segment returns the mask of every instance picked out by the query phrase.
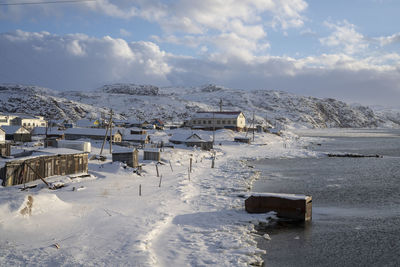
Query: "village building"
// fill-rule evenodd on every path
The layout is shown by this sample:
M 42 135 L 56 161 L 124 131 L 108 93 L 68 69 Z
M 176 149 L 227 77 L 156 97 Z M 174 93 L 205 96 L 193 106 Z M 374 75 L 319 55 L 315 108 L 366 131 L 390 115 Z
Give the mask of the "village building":
M 210 150 L 213 148 L 213 144 L 212 140 L 209 140 L 212 138 L 206 137 L 202 137 L 199 135 L 195 133 L 188 134 L 182 133 L 175 133 L 168 141 L 174 144 L 183 144 L 189 147 L 198 147 L 202 149 L 203 150 Z
M 145 148 L 143 151 L 143 160 L 156 161 L 158 162 L 161 161 L 161 150 L 158 148 Z
M 43 127 L 47 126 L 47 122 L 44 118 L 43 116 L 37 116 L 22 114 L 14 113 L 16 114 L 7 114 L 4 113 L 0 114 L 0 126 L 4 125 L 5 126 L 9 126 L 13 125 L 18 126 L 23 126 L 28 129 L 32 129 L 34 127 L 39 126 L 43 126 Z
M 76 127 L 81 128 L 96 128 L 100 127 L 101 124 L 99 120 L 95 119 L 91 119 L 83 118 L 85 119 L 80 119 L 75 122 Z M 68 127 L 71 128 L 73 127 Z
M 147 144 L 150 142 L 150 138 L 149 135 L 145 134 L 126 134 L 128 135 L 123 135 L 122 139 L 123 141 L 135 143 L 143 145 L 143 144 Z
M 21 126 L 11 125 L 13 126 L 1 126 L 1 127 L 5 132 L 5 136 L 6 140 L 8 140 L 16 142 L 30 142 L 31 140 L 31 134 L 29 130 Z
M 137 149 L 124 149 L 120 148 L 116 150 L 114 149 L 112 153 L 112 160 L 113 162 L 117 161 L 125 163 L 128 166 L 133 168 L 137 168 L 139 166 L 138 159 L 139 158 Z
M 59 149 L 51 148 L 49 149 L 45 149 L 33 152 L 31 156 L 12 159 L 0 159 L 0 177 L 3 186 L 9 186 L 27 183 L 35 180 L 57 175 L 66 175 L 84 173 L 88 173 L 88 153 L 80 152 L 69 149 Z
M 240 111 L 231 111 L 213 112 L 201 111 L 196 113 L 195 113 L 189 123 L 190 126 L 194 129 L 202 129 L 206 130 L 221 129 L 229 129 L 237 131 L 243 131 L 246 127 L 246 120 L 244 114 Z
M 64 131 L 58 129 L 58 127 L 36 127 L 31 131 L 31 135 L 34 136 L 44 136 L 48 138 L 51 138 L 64 139 Z
M 134 128 L 130 128 L 126 129 L 130 132 L 131 135 L 143 135 L 147 134 L 147 131 L 144 129 L 136 127 L 132 127 Z
M 103 140 L 106 134 L 106 129 L 100 128 L 69 128 L 64 132 L 66 141 L 67 140 L 88 139 L 99 140 Z M 120 129 L 116 129 L 114 128 L 111 135 L 112 137 L 112 141 L 117 143 L 122 141 L 122 135 Z M 108 130 L 106 140 L 110 140 L 110 133 Z
M 154 128 L 158 130 L 163 130 L 165 126 L 164 122 L 159 119 L 155 119 L 149 123 L 152 125 L 153 125 Z

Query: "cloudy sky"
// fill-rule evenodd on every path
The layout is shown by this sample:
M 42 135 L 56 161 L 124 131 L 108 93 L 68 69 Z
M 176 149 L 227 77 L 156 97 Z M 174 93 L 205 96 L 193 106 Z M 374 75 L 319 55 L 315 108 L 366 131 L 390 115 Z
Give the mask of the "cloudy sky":
M 396 0 L 69 0 L 0 0 L 0 83 L 19 83 L 43 86 L 59 90 L 84 90 L 93 89 L 107 83 L 126 82 L 164 86 L 196 86 L 211 83 L 228 87 L 246 89 L 274 89 L 319 97 L 333 97 L 353 103 L 392 106 L 400 106 L 400 7 L 400 1 Z

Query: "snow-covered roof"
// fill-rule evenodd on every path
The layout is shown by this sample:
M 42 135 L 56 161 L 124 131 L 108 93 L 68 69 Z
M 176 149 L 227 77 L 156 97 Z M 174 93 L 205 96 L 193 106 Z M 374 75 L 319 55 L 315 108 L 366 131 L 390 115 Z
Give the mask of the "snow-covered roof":
M 6 134 L 23 133 L 29 134 L 30 132 L 25 128 L 21 126 L 15 125 L 10 125 L 12 126 L 6 125 L 5 126 L 1 126 L 1 127 L 5 132 Z
M 115 153 L 119 154 L 117 153 L 132 153 L 137 149 L 127 148 L 128 147 L 113 146 L 113 152 L 112 150 L 113 155 Z
M 97 125 L 98 124 L 98 120 L 92 119 L 94 120 L 84 119 L 79 119 L 81 120 L 77 120 L 75 124 L 76 124 L 77 127 L 93 127 Z M 97 120 L 97 124 L 96 122 Z
M 235 119 L 243 112 L 239 111 L 213 112 L 201 111 L 196 113 L 195 113 L 192 118 L 193 119 L 206 119 L 210 118 L 221 119 Z
M 40 157 L 44 156 L 59 155 L 78 154 L 86 153 L 87 152 L 78 151 L 74 149 L 64 148 L 51 148 L 50 147 L 46 148 L 40 149 L 33 151 L 32 155 L 24 157 L 15 158 L 5 159 L 0 158 L 0 167 L 5 165 L 5 163 L 10 161 L 25 160 L 32 158 Z
M 148 139 L 148 135 L 146 134 L 125 134 L 127 135 L 123 135 L 123 140 L 126 141 L 144 141 Z
M 46 135 L 46 127 L 36 127 L 32 130 L 31 134 L 34 135 Z M 47 134 L 51 135 L 52 134 L 62 135 L 64 132 L 60 130 L 59 131 L 57 127 L 49 127 L 47 130 Z
M 158 148 L 146 148 L 142 151 L 147 152 L 160 152 L 160 149 Z
M 211 139 L 212 138 L 208 135 L 195 133 L 175 133 L 170 139 L 169 137 L 169 141 L 176 142 L 187 142 L 204 141 L 210 141 Z
M 102 128 L 68 128 L 65 132 L 65 134 L 74 134 L 78 135 L 95 136 L 104 136 L 106 133 L 106 129 Z M 121 129 L 117 128 L 113 128 L 112 131 L 112 135 L 116 134 Z

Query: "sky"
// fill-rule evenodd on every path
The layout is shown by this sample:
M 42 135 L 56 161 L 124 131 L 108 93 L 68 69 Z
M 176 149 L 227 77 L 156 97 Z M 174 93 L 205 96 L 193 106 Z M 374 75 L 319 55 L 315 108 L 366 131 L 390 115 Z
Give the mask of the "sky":
M 91 90 L 110 83 L 125 83 L 148 84 L 160 86 L 201 86 L 209 83 L 231 88 L 248 89 L 282 90 L 297 94 L 324 98 L 331 97 L 351 103 L 399 107 L 400 91 L 400 19 L 400 1 L 392 0 L 175 0 L 0 0 L 0 83 L 14 83 L 43 86 L 57 90 Z

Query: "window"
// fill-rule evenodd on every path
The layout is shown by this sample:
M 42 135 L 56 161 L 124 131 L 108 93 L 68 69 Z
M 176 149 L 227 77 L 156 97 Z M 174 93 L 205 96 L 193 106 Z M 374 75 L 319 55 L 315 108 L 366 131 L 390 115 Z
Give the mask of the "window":
M 217 124 L 220 124 L 222 122 L 219 120 L 217 120 Z
M 211 124 L 211 120 L 210 121 L 209 119 L 208 124 Z
M 26 123 L 23 123 L 23 126 L 26 126 Z
M 28 123 L 28 126 L 30 126 L 30 123 Z
M 196 124 L 198 122 L 195 120 L 193 120 L 193 124 Z
M 225 120 L 222 120 L 222 124 L 225 124 Z
M 206 124 L 206 121 L 204 119 L 203 124 Z

